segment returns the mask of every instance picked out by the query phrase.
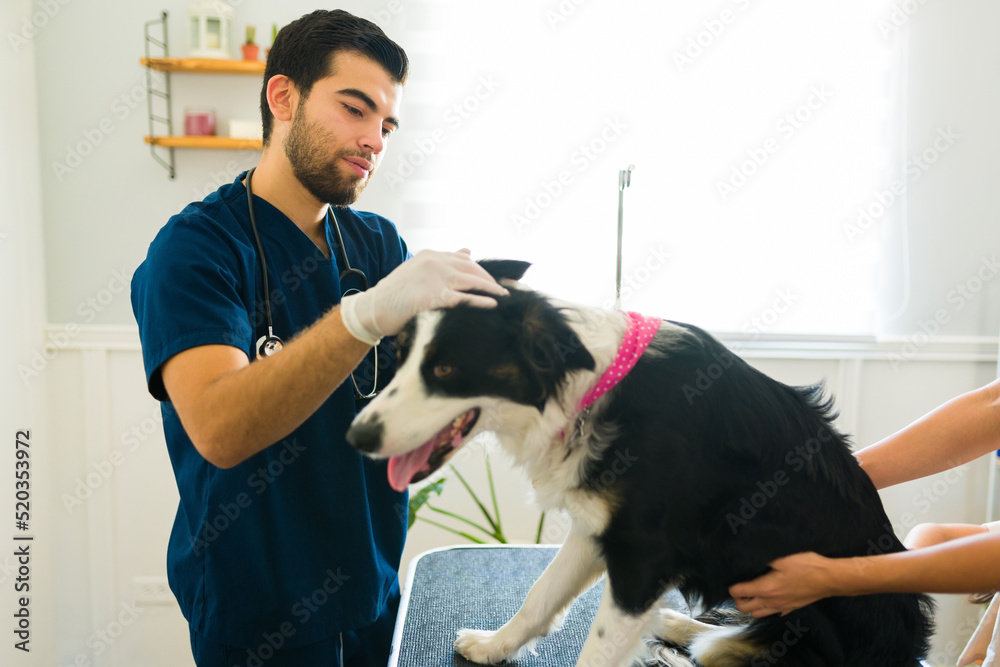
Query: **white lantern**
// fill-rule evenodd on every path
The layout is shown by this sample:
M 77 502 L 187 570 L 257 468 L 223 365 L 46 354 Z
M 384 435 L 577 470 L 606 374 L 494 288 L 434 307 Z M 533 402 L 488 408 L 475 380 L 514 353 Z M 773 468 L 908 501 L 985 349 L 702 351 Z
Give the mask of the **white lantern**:
M 189 57 L 196 58 L 232 59 L 229 37 L 235 10 L 222 0 L 200 0 L 189 7 L 188 11 L 190 28 L 189 33 Z

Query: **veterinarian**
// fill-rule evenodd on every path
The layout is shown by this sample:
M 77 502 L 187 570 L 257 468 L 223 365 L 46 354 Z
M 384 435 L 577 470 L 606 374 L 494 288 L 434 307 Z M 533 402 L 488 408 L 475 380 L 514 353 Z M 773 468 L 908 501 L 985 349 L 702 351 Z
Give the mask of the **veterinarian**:
M 921 524 L 912 529 L 905 542 L 912 551 L 839 559 L 826 558 L 814 553 L 796 554 L 771 562 L 772 571 L 752 581 L 731 586 L 730 592 L 740 610 L 760 617 L 778 613 L 784 614 L 826 597 L 892 592 L 973 593 L 1000 590 L 1000 534 L 996 525 L 985 526 Z M 879 489 L 944 471 L 1000 449 L 1000 380 L 960 396 L 942 405 L 895 434 L 858 452 L 856 458 Z
M 280 30 L 268 57 L 261 96 L 264 148 L 258 166 L 172 217 L 154 239 L 132 282 L 132 302 L 140 333 L 149 392 L 161 402 L 166 442 L 181 499 L 166 554 L 170 585 L 189 624 L 192 649 L 197 665 L 385 666 L 399 595 L 398 570 L 407 524 L 407 495 L 390 490 L 384 462 L 368 461 L 342 439 L 360 404 L 389 381 L 396 363 L 387 341 L 419 310 L 462 302 L 489 308 L 496 300 L 464 292 L 507 293 L 464 252 L 421 252 L 412 259 L 391 221 L 349 208 L 367 186 L 399 124 L 399 107 L 409 65 L 405 52 L 372 23 L 341 11 L 316 11 Z

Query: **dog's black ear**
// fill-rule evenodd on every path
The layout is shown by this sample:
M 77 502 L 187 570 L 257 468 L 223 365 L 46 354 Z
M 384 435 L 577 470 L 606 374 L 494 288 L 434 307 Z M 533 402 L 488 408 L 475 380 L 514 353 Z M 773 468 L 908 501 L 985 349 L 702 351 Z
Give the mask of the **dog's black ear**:
M 498 282 L 504 279 L 508 279 L 517 281 L 521 279 L 531 264 L 528 262 L 517 260 L 488 259 L 477 262 Z
M 539 395 L 535 404 L 539 411 L 543 411 L 546 400 L 557 391 L 569 372 L 580 370 L 593 370 L 596 362 L 558 310 L 540 299 L 527 305 L 524 311 L 519 333 L 522 353 L 538 383 Z

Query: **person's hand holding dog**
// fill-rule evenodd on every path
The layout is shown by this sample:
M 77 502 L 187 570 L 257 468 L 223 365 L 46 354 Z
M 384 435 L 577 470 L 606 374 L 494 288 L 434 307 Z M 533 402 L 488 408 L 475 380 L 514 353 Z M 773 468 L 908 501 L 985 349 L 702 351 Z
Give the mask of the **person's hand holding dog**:
M 467 293 L 472 290 L 500 296 L 508 294 L 507 290 L 497 283 L 484 269 L 471 259 L 469 249 L 453 253 L 424 250 L 402 264 L 375 285 L 366 291 L 344 297 L 341 303 L 341 316 L 345 326 L 354 337 L 371 345 L 376 345 L 381 337 L 397 334 L 411 317 L 424 310 L 453 306 L 460 303 L 487 308 L 497 305 L 495 298 Z
M 811 551 L 792 555 L 775 560 L 770 565 L 771 571 L 751 581 L 734 585 L 728 589 L 739 610 L 759 618 L 779 613 L 783 615 L 835 593 L 836 589 L 833 585 L 835 569 L 839 561 L 823 557 Z M 839 559 L 840 564 L 846 563 L 848 559 Z

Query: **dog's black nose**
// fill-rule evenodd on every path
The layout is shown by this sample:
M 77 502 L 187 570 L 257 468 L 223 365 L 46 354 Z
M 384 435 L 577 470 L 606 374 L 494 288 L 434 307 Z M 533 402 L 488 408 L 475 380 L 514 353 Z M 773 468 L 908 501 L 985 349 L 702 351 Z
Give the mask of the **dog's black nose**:
M 346 434 L 346 440 L 354 447 L 366 453 L 371 454 L 376 453 L 381 447 L 384 428 L 382 422 L 375 418 L 366 422 L 356 424 L 350 427 Z

